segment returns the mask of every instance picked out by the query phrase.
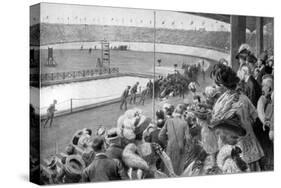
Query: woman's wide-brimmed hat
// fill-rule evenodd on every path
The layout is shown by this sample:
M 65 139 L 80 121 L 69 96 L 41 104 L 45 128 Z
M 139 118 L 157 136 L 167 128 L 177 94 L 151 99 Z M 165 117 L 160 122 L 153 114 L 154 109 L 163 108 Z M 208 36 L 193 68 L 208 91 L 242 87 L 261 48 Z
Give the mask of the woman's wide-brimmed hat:
M 245 58 L 245 59 L 250 55 L 250 51 L 246 50 L 248 49 L 243 49 L 241 52 L 237 53 L 238 54 L 234 57 L 237 59 L 241 58 Z
M 67 156 L 65 165 L 66 173 L 68 173 L 70 175 L 81 175 L 83 171 L 86 166 L 84 161 L 83 160 L 81 156 L 77 155 L 70 155 L 68 156 Z
M 234 116 L 228 119 L 225 119 L 214 122 L 210 125 L 210 128 L 216 130 L 220 129 L 223 130 L 227 130 L 235 133 L 239 136 L 245 136 L 247 132 L 246 131 L 242 126 L 240 119 L 237 115 L 234 115 Z
M 226 87 L 227 88 L 232 88 L 237 86 L 237 85 L 240 81 L 241 80 L 237 77 L 236 72 L 234 72 L 232 68 L 229 67 L 222 64 L 215 64 L 212 71 L 211 72 L 210 77 L 214 80 L 217 85 L 222 85 Z
M 241 58 L 239 57 L 245 58 L 252 53 L 251 47 L 247 44 L 242 44 L 239 49 L 237 54 L 235 58 L 237 59 Z

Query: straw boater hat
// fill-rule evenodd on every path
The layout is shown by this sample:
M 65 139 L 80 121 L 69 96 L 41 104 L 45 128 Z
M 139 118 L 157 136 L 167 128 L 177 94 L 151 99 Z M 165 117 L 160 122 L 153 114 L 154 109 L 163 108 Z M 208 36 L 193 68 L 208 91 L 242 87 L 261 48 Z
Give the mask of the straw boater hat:
M 82 156 L 76 155 L 69 155 L 68 157 L 67 155 L 65 167 L 66 171 L 67 174 L 72 175 L 81 175 L 83 171 L 86 166 L 85 163 L 81 157 Z
M 108 144 L 109 143 L 113 143 L 120 142 L 120 136 L 118 136 L 117 132 L 117 128 L 112 128 L 108 130 L 107 133 L 106 137 L 105 138 Z

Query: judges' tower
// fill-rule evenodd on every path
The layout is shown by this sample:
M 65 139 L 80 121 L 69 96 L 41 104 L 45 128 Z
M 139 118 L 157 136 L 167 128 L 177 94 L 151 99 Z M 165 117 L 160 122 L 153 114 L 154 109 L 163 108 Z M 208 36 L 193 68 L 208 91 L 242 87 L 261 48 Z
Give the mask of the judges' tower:
M 110 43 L 106 40 L 102 40 L 101 45 L 101 55 L 102 65 L 105 66 L 107 65 L 110 72 Z

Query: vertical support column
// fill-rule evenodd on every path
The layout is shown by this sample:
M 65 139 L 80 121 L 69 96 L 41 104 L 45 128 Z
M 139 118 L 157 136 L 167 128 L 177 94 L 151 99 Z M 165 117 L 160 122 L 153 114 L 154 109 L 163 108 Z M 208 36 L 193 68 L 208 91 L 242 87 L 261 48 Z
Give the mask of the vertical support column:
M 263 18 L 261 17 L 257 17 L 256 20 L 256 56 L 257 56 L 263 52 Z
M 156 98 L 155 93 L 155 78 L 156 74 L 155 70 L 156 62 L 156 11 L 153 12 L 154 25 L 153 40 L 153 83 L 152 104 L 152 111 L 153 116 L 152 118 L 154 122 L 156 120 L 155 115 L 155 102 Z
M 71 97 L 70 102 L 70 113 L 74 112 L 73 111 L 73 99 Z
M 235 58 L 236 55 L 241 44 L 245 43 L 246 39 L 246 18 L 245 16 L 241 16 L 231 15 L 230 20 L 231 27 L 230 46 L 230 61 L 231 65 L 235 72 L 236 71 L 237 71 L 239 67 L 238 61 Z

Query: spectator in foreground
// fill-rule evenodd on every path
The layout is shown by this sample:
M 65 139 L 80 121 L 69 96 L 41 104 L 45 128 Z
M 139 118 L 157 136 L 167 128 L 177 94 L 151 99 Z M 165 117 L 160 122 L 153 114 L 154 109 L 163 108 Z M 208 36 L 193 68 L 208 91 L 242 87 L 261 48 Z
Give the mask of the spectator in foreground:
M 255 135 L 253 129 L 254 124 L 258 116 L 256 109 L 252 103 L 247 96 L 240 92 L 236 90 L 237 86 L 240 81 L 235 72 L 229 67 L 225 66 L 222 66 L 215 70 L 214 71 L 214 79 L 216 84 L 224 86 L 226 90 L 219 98 L 215 104 L 213 108 L 212 117 L 212 121 L 216 121 L 226 119 L 233 116 L 235 113 L 239 117 L 241 121 L 241 125 L 246 131 L 246 135 L 239 140 L 238 145 L 242 150 L 242 157 L 244 161 L 248 164 L 251 171 L 260 171 L 259 160 L 264 156 L 264 152 Z
M 184 151 L 186 140 L 189 139 L 189 128 L 187 123 L 182 117 L 184 111 L 180 104 L 179 106 L 177 106 L 173 114 L 173 118 L 168 118 L 166 121 L 164 126 L 159 133 L 159 140 L 163 141 L 164 143 L 166 139 L 167 141 L 167 146 L 166 150 L 167 154 L 171 159 L 173 165 L 173 169 L 174 169 L 176 174 L 179 175 L 183 172 L 184 155 Z
M 95 182 L 104 181 L 119 180 L 123 180 L 128 179 L 128 177 L 125 171 L 123 166 L 119 160 L 109 158 L 105 153 L 104 139 L 100 137 L 96 137 L 93 141 L 92 146 L 96 154 L 94 161 L 83 171 L 82 178 L 83 182 Z

